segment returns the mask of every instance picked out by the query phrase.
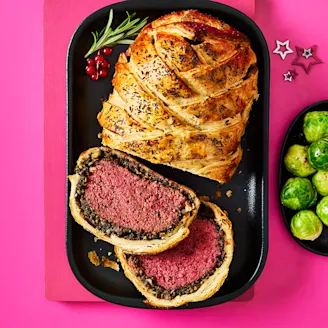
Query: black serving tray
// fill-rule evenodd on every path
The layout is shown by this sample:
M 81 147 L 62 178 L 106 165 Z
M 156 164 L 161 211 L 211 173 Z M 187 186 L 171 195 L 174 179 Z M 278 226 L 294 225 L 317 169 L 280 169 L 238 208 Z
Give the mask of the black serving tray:
M 309 106 L 299 113 L 295 118 L 287 131 L 281 150 L 279 168 L 279 200 L 280 198 L 280 194 L 285 183 L 288 179 L 293 176 L 285 167 L 284 162 L 284 158 L 290 146 L 294 144 L 309 145 L 306 140 L 303 133 L 303 125 L 304 117 L 308 112 L 317 111 L 328 111 L 328 100 L 319 102 L 315 103 Z M 314 241 L 306 241 L 295 238 L 292 234 L 290 228 L 290 223 L 293 216 L 298 211 L 294 211 L 285 207 L 280 202 L 280 206 L 283 218 L 287 228 L 295 241 L 307 250 L 320 255 L 328 256 L 328 227 L 324 226 L 322 234 Z M 318 193 L 318 201 L 322 198 Z M 316 205 L 311 209 L 315 210 Z
M 101 100 L 106 98 L 112 90 L 111 81 L 114 71 L 114 66 L 120 52 L 126 50 L 127 46 L 119 45 L 113 48 L 113 53 L 110 59 L 109 79 L 92 81 L 86 76 L 84 55 L 92 43 L 91 31 L 99 30 L 106 24 L 110 8 L 114 9 L 114 27 L 125 18 L 125 11 L 137 12 L 137 17 L 143 18 L 149 16 L 149 22 L 167 13 L 183 9 L 197 9 L 205 13 L 210 14 L 226 22 L 248 36 L 258 59 L 259 75 L 259 88 L 260 98 L 254 105 L 242 144 L 244 151 L 242 162 L 230 182 L 220 188 L 219 183 L 161 165 L 146 164 L 161 174 L 196 190 L 199 195 L 207 195 L 223 209 L 227 210 L 233 224 L 235 244 L 235 251 L 228 278 L 218 293 L 206 301 L 190 304 L 182 308 L 196 308 L 216 305 L 236 298 L 252 286 L 262 272 L 266 259 L 268 248 L 268 155 L 269 101 L 269 55 L 266 42 L 261 32 L 252 20 L 237 10 L 225 5 L 205 0 L 168 0 L 163 1 L 135 0 L 118 3 L 101 9 L 85 19 L 74 33 L 68 50 L 67 67 L 67 174 L 72 174 L 77 158 L 82 151 L 90 147 L 100 145 L 97 135 L 101 130 L 96 118 L 97 114 L 101 109 Z M 108 269 L 93 266 L 88 260 L 87 252 L 96 249 L 99 255 L 106 255 L 113 247 L 101 241 L 94 243 L 94 237 L 74 222 L 68 207 L 69 183 L 67 183 L 67 256 L 73 272 L 82 285 L 93 294 L 107 301 L 123 305 L 142 308 L 149 308 L 143 303 L 144 298 L 125 277 L 122 271 L 118 272 Z M 223 193 L 221 198 L 214 197 L 218 188 Z M 228 198 L 224 193 L 228 190 L 232 190 L 232 197 Z M 241 213 L 236 212 L 240 206 Z

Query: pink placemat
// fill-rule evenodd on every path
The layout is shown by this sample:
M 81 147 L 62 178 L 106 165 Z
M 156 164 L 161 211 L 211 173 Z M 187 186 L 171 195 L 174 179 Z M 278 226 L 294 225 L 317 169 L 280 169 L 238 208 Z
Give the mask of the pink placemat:
M 66 257 L 65 240 L 65 189 L 66 177 L 65 173 L 66 155 L 66 128 L 65 124 L 66 114 L 65 74 L 66 56 L 68 45 L 73 32 L 84 18 L 98 9 L 117 1 L 95 0 L 56 0 L 44 0 L 44 143 L 45 169 L 44 173 L 45 221 L 45 294 L 48 300 L 63 301 L 100 301 L 100 299 L 94 296 L 81 286 L 72 273 Z M 255 16 L 255 0 L 226 0 L 220 2 L 235 7 L 251 17 Z M 254 289 L 252 288 L 236 300 L 243 301 L 252 300 Z M 70 19 L 63 19 L 63 13 Z

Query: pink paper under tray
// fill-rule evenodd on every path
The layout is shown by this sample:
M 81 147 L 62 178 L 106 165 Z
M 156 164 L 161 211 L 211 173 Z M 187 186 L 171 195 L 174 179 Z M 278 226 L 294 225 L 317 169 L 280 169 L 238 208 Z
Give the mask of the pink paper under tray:
M 44 112 L 45 178 L 45 293 L 48 300 L 61 301 L 103 301 L 86 291 L 76 279 L 70 269 L 66 256 L 65 233 L 66 216 L 65 212 L 66 152 L 66 55 L 69 42 L 72 35 L 79 24 L 84 18 L 98 9 L 117 1 L 100 0 L 96 1 L 92 0 L 44 0 Z M 254 19 L 255 9 L 255 0 L 226 0 L 221 2 L 234 7 L 242 11 Z M 246 301 L 253 298 L 254 289 L 252 288 L 235 301 Z M 66 19 L 62 19 L 64 11 Z M 96 244 L 95 249 L 101 245 Z

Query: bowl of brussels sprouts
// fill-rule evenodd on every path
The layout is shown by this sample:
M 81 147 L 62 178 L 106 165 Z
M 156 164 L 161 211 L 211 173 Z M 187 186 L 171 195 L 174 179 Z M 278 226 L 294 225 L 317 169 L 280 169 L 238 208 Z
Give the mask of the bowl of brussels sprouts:
M 316 103 L 306 108 L 294 119 L 287 132 L 282 146 L 279 167 L 279 197 L 282 215 L 286 225 L 290 233 L 297 242 L 306 249 L 317 254 L 328 256 L 328 100 Z

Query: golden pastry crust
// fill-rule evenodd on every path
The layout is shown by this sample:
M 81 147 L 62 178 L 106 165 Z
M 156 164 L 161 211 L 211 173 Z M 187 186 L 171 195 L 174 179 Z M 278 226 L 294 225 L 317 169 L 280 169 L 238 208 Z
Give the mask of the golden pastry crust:
M 224 250 L 226 254 L 222 265 L 214 271 L 214 273 L 205 280 L 197 291 L 190 294 L 181 295 L 177 296 L 171 300 L 160 299 L 155 296 L 151 288 L 145 286 L 139 277 L 136 276 L 135 272 L 128 263 L 127 259 L 122 249 L 118 247 L 114 247 L 115 253 L 118 258 L 119 259 L 125 275 L 145 297 L 146 299 L 145 303 L 154 307 L 161 308 L 167 308 L 178 307 L 191 302 L 196 302 L 206 300 L 215 294 L 223 284 L 228 274 L 230 265 L 233 257 L 234 247 L 232 225 L 226 214 L 216 205 L 201 199 L 202 203 L 213 211 L 216 221 L 225 233 Z
M 101 136 L 103 145 L 135 155 L 154 163 L 170 165 L 224 183 L 228 181 L 234 173 L 241 159 L 232 156 L 237 152 L 248 121 L 249 113 L 254 102 L 258 97 L 258 70 L 256 64 L 256 56 L 247 37 L 214 17 L 203 14 L 195 10 L 186 10 L 166 15 L 146 25 L 126 52 L 121 54 L 116 65 L 113 81 L 114 92 L 103 105 L 103 109 L 98 116 L 98 120 L 103 129 Z M 225 171 L 219 165 L 223 160 L 234 165 L 225 166 Z M 199 171 L 197 160 L 204 169 Z
M 73 219 L 86 230 L 91 233 L 99 239 L 122 248 L 126 253 L 141 254 L 154 254 L 162 252 L 173 247 L 188 236 L 189 232 L 188 228 L 196 216 L 200 205 L 200 202 L 195 193 L 189 188 L 171 181 L 187 194 L 192 201 L 191 206 L 186 206 L 184 213 L 178 224 L 173 231 L 167 233 L 159 239 L 143 240 L 133 240 L 121 237 L 119 237 L 113 233 L 108 235 L 92 226 L 85 217 L 83 212 L 78 204 L 76 191 L 78 182 L 80 178 L 79 174 L 69 175 L 71 186 L 69 204 Z M 110 152 L 116 155 L 116 157 L 122 160 L 131 162 L 146 171 L 151 175 L 159 177 L 162 179 L 168 180 L 138 162 L 131 157 L 121 152 L 105 147 L 95 147 L 87 150 L 82 153 L 77 161 L 77 167 L 81 167 L 85 161 L 91 157 L 96 159 L 102 151 L 106 152 Z

